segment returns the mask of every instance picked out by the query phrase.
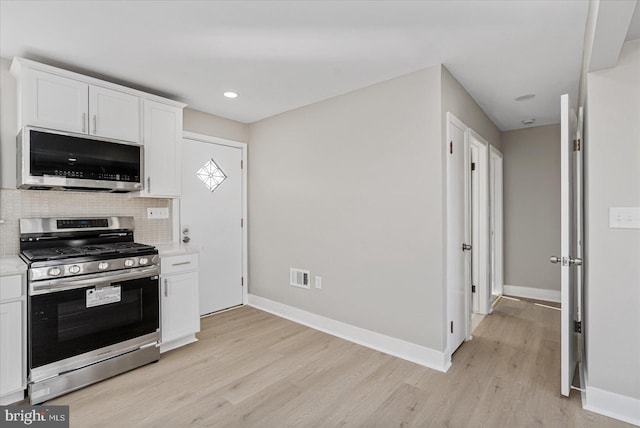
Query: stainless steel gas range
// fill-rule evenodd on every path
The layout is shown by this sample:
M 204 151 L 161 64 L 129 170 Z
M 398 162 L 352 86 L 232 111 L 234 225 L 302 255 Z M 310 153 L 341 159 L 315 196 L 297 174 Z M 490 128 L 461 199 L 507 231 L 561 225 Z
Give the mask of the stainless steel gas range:
M 159 359 L 159 258 L 155 247 L 133 242 L 134 223 L 132 217 L 102 217 L 98 218 L 45 218 L 20 220 L 20 256 L 28 265 L 28 337 L 29 397 L 31 404 L 36 404 Z

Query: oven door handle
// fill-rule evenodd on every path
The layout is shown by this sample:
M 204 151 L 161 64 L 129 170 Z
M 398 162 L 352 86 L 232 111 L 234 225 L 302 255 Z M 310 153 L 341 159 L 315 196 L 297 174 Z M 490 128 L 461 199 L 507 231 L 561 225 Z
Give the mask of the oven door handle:
M 124 281 L 159 275 L 159 270 L 158 266 L 148 266 L 150 267 L 133 268 L 124 273 L 111 273 L 107 272 L 87 275 L 82 278 L 62 278 L 50 280 L 33 282 L 29 284 L 29 295 L 37 295 L 100 285 L 107 282 Z

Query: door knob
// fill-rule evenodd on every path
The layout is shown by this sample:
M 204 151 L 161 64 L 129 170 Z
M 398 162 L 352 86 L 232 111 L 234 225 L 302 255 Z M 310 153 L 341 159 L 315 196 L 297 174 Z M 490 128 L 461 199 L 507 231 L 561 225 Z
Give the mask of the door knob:
M 184 236 L 185 235 L 189 233 L 189 229 L 186 227 L 185 227 L 182 232 Z
M 185 236 L 182 238 L 182 242 L 185 243 L 186 243 L 190 242 L 190 238 L 189 236 Z
M 566 257 L 561 257 L 554 256 L 550 257 L 550 262 L 555 264 L 560 263 L 564 266 L 572 265 L 581 266 L 582 264 L 582 259 L 577 258 L 573 259 Z
M 462 250 L 464 251 L 468 251 L 472 250 L 472 245 L 464 243 L 462 245 Z

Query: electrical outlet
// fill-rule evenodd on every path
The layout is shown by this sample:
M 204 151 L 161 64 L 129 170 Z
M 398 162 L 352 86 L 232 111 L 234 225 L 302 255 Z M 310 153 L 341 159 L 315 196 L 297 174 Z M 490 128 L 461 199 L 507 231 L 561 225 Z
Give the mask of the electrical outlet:
M 317 289 L 321 289 L 322 287 L 322 277 L 320 276 L 315 276 L 315 288 Z
M 168 219 L 169 217 L 169 211 L 168 207 L 152 207 L 154 208 L 149 207 L 148 209 L 147 207 L 147 218 L 150 219 Z
M 640 229 L 640 207 L 611 207 L 609 210 L 609 227 L 612 228 L 635 229 Z

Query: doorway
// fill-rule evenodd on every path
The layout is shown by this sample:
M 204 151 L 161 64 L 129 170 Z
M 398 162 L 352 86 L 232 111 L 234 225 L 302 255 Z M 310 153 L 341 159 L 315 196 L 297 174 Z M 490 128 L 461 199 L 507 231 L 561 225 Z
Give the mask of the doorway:
M 489 286 L 489 256 L 490 250 L 489 246 L 488 219 L 489 214 L 488 175 L 489 168 L 488 157 L 488 142 L 472 129 L 468 129 L 470 166 L 470 179 L 468 185 L 470 189 L 471 245 L 471 278 L 472 312 L 484 315 L 491 313 L 491 304 Z
M 179 236 L 186 246 L 198 250 L 200 259 L 199 286 L 200 316 L 241 305 L 247 300 L 246 229 L 246 144 L 185 132 L 182 147 L 182 195 L 180 201 L 180 213 Z
M 489 178 L 490 220 L 489 232 L 490 246 L 490 278 L 491 306 L 497 298 L 503 294 L 504 278 L 504 270 L 503 265 L 504 261 L 503 248 L 503 155 L 496 147 L 490 146 Z
M 492 312 L 493 294 L 501 295 L 502 289 L 502 156 L 498 150 L 493 149 L 494 156 L 490 158 L 490 145 L 484 138 L 449 112 L 447 118 L 446 163 L 446 234 L 447 240 L 446 263 L 447 352 L 450 357 L 464 340 L 471 339 L 472 315 L 475 320 Z M 455 326 L 463 322 L 463 328 L 456 330 Z

